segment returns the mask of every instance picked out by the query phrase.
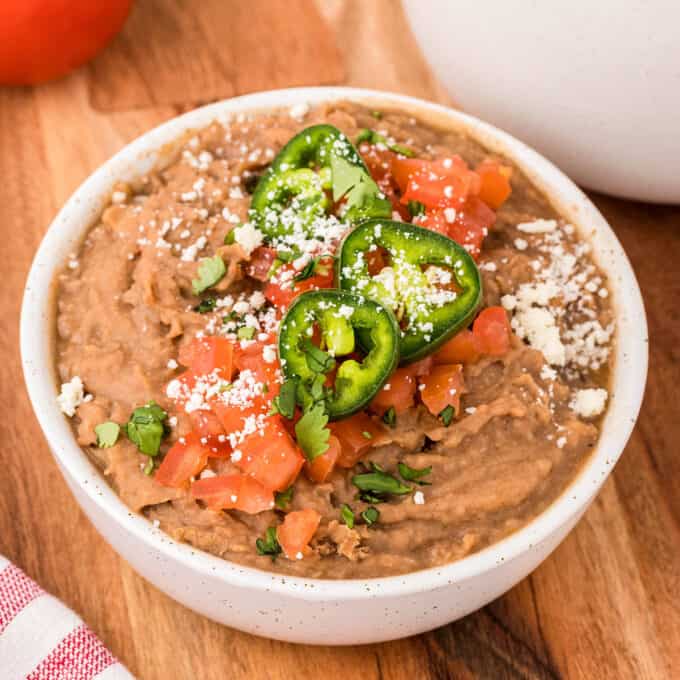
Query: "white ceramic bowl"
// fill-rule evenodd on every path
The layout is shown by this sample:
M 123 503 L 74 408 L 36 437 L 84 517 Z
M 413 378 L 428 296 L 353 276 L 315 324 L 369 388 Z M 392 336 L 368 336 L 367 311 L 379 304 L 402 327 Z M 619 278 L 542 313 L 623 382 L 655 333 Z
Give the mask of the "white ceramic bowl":
M 49 229 L 37 253 L 26 285 L 21 320 L 21 350 L 25 378 L 33 407 L 56 460 L 75 497 L 101 534 L 140 574 L 177 601 L 217 621 L 256 634 L 289 641 L 324 644 L 358 644 L 398 638 L 435 628 L 473 611 L 505 592 L 543 561 L 581 517 L 621 454 L 634 424 L 643 393 L 647 365 L 646 322 L 640 292 L 629 263 L 617 239 L 598 211 L 573 183 L 545 159 L 510 136 L 482 122 L 440 106 L 404 96 L 346 88 L 307 88 L 258 93 L 206 106 L 165 123 L 131 143 L 89 177 L 65 205 Z M 77 445 L 68 422 L 57 407 L 53 346 L 55 318 L 53 282 L 56 272 L 79 243 L 104 206 L 115 181 L 143 175 L 156 164 L 159 149 L 190 129 L 204 126 L 220 115 L 345 98 L 367 103 L 372 107 L 397 106 L 436 124 L 464 128 L 495 151 L 509 156 L 541 187 L 551 195 L 557 208 L 591 236 L 597 259 L 610 278 L 618 326 L 618 335 L 611 398 L 599 445 L 581 473 L 552 506 L 524 528 L 492 546 L 455 563 L 396 577 L 335 581 L 286 577 L 230 563 L 174 541 L 141 516 L 129 511 Z
M 508 130 L 539 150 L 582 185 L 622 197 L 655 202 L 680 203 L 680 2 L 665 0 L 622 2 L 618 0 L 571 0 L 567 2 L 470 2 L 466 0 L 403 0 L 415 36 L 438 78 L 464 109 Z

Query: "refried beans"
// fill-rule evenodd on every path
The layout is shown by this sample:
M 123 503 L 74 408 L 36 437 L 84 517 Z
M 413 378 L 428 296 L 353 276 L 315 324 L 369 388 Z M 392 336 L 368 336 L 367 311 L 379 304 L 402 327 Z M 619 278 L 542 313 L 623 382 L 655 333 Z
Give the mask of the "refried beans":
M 335 579 L 376 577 L 409 572 L 454 561 L 498 541 L 539 515 L 564 491 L 597 444 L 600 418 L 605 408 L 614 324 L 607 279 L 592 258 L 583 232 L 589 225 L 571 226 L 511 161 L 494 155 L 463 131 L 435 129 L 398 110 L 373 111 L 348 101 L 223 119 L 181 139 L 168 162 L 137 181 L 115 185 L 111 201 L 58 276 L 57 369 L 63 386 L 59 400 L 81 445 L 125 503 L 174 538 L 233 562 L 286 574 Z M 334 249 L 355 224 L 342 220 L 346 205 L 325 184 L 314 199 L 330 204 L 299 251 L 289 252 L 258 228 L 249 209 L 260 178 L 286 144 L 301 130 L 320 124 L 334 125 L 355 145 L 393 213 L 385 222 L 412 222 L 457 240 L 476 260 L 482 283 L 482 303 L 476 313 L 492 308 L 503 349 L 487 348 L 470 316 L 456 346 L 445 344 L 383 380 L 377 394 L 355 415 L 325 423 L 324 407 L 284 387 L 277 336 L 282 317 L 299 292 L 336 287 Z M 322 344 L 307 362 L 320 375 L 342 361 Z M 446 203 L 451 158 L 458 173 L 455 203 Z M 292 467 L 272 482 L 280 446 Z M 432 385 L 435 373 L 457 382 L 450 395 Z M 197 370 L 197 348 L 210 346 L 211 363 Z M 388 484 L 362 491 L 355 478 L 380 479 Z M 416 176 L 444 191 L 431 202 Z M 428 281 L 450 281 L 445 269 L 429 268 Z M 403 327 L 406 316 L 396 303 L 387 314 Z M 228 426 L 240 407 L 249 411 L 239 425 Z M 350 442 L 352 421 L 366 441 Z M 315 388 L 320 395 L 333 381 L 322 377 Z M 235 486 L 215 491 L 223 478 Z M 215 358 L 226 346 L 228 342 L 228 360 Z M 370 275 L 386 282 L 384 269 Z

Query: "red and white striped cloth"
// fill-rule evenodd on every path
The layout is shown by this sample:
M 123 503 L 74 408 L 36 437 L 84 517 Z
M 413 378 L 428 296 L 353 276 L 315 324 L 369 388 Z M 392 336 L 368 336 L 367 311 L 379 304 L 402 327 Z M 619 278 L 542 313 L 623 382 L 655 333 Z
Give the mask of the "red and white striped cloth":
M 18 568 L 0 555 L 0 679 L 8 680 L 134 680 L 132 675 L 117 660 L 76 614 L 46 592 Z

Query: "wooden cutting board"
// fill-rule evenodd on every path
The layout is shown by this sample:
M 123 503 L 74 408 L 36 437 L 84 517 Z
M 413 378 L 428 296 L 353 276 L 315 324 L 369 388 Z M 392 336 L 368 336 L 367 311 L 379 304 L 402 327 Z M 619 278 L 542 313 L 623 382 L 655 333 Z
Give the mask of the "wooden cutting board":
M 23 285 L 33 253 L 56 210 L 88 174 L 125 143 L 156 124 L 203 100 L 259 88 L 338 80 L 345 72 L 347 84 L 399 91 L 446 103 L 450 101 L 433 79 L 415 45 L 396 0 L 238 1 L 139 0 L 139 13 L 125 32 L 95 64 L 61 81 L 35 88 L 0 89 L 0 230 L 5 263 L 0 296 L 0 471 L 0 550 L 46 588 L 76 610 L 130 670 L 142 679 L 255 679 L 336 677 L 344 680 L 476 678 L 512 679 L 600 678 L 666 680 L 680 676 L 680 422 L 677 393 L 680 382 L 680 207 L 657 207 L 592 195 L 624 244 L 641 283 L 650 321 L 651 357 L 648 389 L 640 419 L 621 461 L 578 527 L 544 564 L 510 592 L 482 610 L 434 632 L 392 643 L 352 648 L 304 647 L 256 638 L 213 623 L 180 606 L 143 580 L 101 539 L 72 498 L 51 457 L 30 408 L 23 385 L 18 356 L 18 314 Z M 267 51 L 254 58 L 259 70 L 243 59 L 243 45 L 280 47 L 288 30 L 297 32 L 290 59 L 267 68 Z M 183 45 L 181 62 L 164 58 L 156 27 L 169 21 Z M 238 49 L 220 44 L 221 28 L 204 23 L 211 15 L 239 22 Z M 319 35 L 325 36 L 324 56 L 315 57 Z

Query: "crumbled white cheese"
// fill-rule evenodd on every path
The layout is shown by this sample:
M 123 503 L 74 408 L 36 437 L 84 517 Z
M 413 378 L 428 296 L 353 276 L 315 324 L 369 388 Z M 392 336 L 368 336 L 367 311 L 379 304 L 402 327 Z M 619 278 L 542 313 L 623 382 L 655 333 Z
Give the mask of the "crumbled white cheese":
M 456 210 L 452 208 L 448 207 L 444 209 L 444 216 L 447 223 L 454 223 L 456 219 Z
M 276 349 L 274 345 L 266 345 L 263 349 L 262 353 L 263 359 L 266 363 L 273 363 L 276 361 L 277 355 Z
M 61 385 L 61 391 L 57 398 L 57 401 L 62 412 L 71 418 L 75 413 L 76 408 L 84 401 L 84 389 L 82 379 L 78 376 L 74 376 L 70 381 Z
M 517 238 L 514 240 L 514 244 L 517 249 L 521 251 L 526 250 L 528 246 L 528 242 L 524 239 L 520 238 Z
M 413 500 L 414 504 L 419 505 L 424 505 L 425 503 L 425 499 L 424 495 L 422 491 L 416 491 L 413 495 Z
M 541 307 L 527 307 L 519 310 L 513 318 L 511 324 L 516 333 L 527 340 L 532 347 L 541 351 L 550 365 L 564 366 L 566 362 L 566 353 L 565 348 L 560 338 L 559 330 L 554 317 L 548 309 Z
M 126 192 L 122 191 L 114 191 L 111 198 L 113 204 L 121 204 L 126 202 L 127 196 Z
M 570 407 L 580 416 L 584 418 L 592 418 L 598 416 L 604 411 L 608 395 L 607 390 L 602 388 L 589 388 L 578 390 L 570 403 Z
M 259 230 L 250 222 L 247 222 L 239 227 L 235 227 L 234 234 L 235 242 L 239 244 L 248 256 L 263 243 L 263 233 Z
M 554 231 L 557 227 L 557 221 L 553 219 L 539 219 L 529 222 L 521 223 L 517 225 L 517 229 L 526 233 L 546 233 Z
M 303 120 L 308 113 L 310 109 L 309 104 L 302 102 L 294 105 L 290 107 L 289 112 L 290 117 L 298 121 Z
M 177 368 L 178 366 L 178 362 L 174 359 L 171 358 L 167 363 L 167 368 L 173 370 Z
M 211 469 L 206 467 L 206 468 L 202 470 L 199 476 L 200 480 L 201 479 L 211 478 L 216 476 L 216 473 Z

